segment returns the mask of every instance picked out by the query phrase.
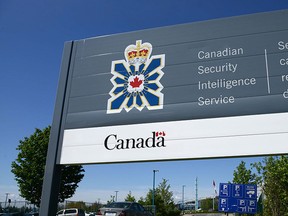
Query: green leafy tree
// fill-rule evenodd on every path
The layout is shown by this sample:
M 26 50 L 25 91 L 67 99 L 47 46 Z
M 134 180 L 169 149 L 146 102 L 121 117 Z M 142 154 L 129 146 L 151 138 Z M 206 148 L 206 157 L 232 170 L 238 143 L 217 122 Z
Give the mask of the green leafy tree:
M 265 196 L 264 203 L 264 216 L 288 216 L 288 156 L 283 156 L 275 157 L 267 157 L 261 162 L 255 163 L 254 166 L 257 169 L 259 177 L 259 184 L 264 192 Z
M 48 126 L 42 130 L 36 129 L 34 133 L 29 137 L 25 137 L 24 140 L 19 140 L 20 143 L 17 148 L 19 152 L 16 160 L 12 162 L 12 170 L 11 170 L 14 175 L 19 187 L 20 195 L 27 200 L 36 205 L 39 206 L 41 201 L 42 184 L 43 182 L 45 167 L 51 126 Z M 84 171 L 83 167 L 78 165 L 76 166 L 62 166 L 61 175 L 61 179 L 60 192 L 58 198 L 59 202 L 62 202 L 66 199 L 71 197 L 75 192 L 79 182 L 81 181 L 84 176 Z
M 257 182 L 257 178 L 256 174 L 252 172 L 252 168 L 248 169 L 246 167 L 246 163 L 243 161 L 241 161 L 239 165 L 236 168 L 236 170 L 234 170 L 233 177 L 233 183 L 240 184 L 256 184 Z
M 253 167 L 250 166 L 250 168 L 246 168 L 246 163 L 243 161 L 241 161 L 239 165 L 236 168 L 233 173 L 233 183 L 238 184 L 255 184 L 257 185 L 258 180 L 259 182 L 259 177 L 252 171 Z M 248 214 L 243 214 L 241 215 L 245 216 Z

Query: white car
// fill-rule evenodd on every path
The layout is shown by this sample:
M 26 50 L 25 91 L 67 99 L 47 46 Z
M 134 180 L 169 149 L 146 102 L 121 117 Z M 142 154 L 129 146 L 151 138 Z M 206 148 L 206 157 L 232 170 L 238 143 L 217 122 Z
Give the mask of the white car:
M 85 211 L 82 209 L 74 208 L 70 208 L 68 209 L 64 209 L 57 212 L 56 216 L 86 216 Z

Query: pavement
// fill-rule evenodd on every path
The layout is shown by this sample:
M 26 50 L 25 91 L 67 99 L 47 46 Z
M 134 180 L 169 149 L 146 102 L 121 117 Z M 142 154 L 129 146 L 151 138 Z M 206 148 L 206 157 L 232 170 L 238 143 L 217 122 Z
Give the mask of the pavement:
M 201 213 L 195 213 L 191 214 L 185 214 L 182 216 L 228 216 L 223 213 L 206 213 L 208 214 L 203 213 L 199 214 Z M 232 214 L 230 215 L 232 216 Z

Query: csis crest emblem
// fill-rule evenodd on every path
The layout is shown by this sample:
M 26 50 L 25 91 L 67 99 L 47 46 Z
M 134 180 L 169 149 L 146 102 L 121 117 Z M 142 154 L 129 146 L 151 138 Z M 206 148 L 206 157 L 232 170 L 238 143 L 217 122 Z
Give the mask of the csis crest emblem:
M 107 114 L 120 113 L 124 109 L 128 112 L 134 108 L 138 109 L 140 111 L 146 106 L 148 110 L 163 109 L 163 94 L 161 91 L 163 87 L 160 80 L 165 73 L 161 70 L 165 65 L 165 54 L 150 56 L 152 52 L 152 46 L 150 43 L 146 42 L 142 44 L 142 40 L 137 40 L 135 46 L 134 44 L 127 46 L 124 52 L 125 60 L 120 60 L 112 61 L 111 72 L 113 76 L 110 80 L 114 86 L 109 93 L 111 97 L 108 99 L 107 108 Z

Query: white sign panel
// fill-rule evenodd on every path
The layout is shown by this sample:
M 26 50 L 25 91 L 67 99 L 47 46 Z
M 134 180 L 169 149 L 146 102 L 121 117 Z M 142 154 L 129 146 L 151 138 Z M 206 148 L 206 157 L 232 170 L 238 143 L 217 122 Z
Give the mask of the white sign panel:
M 285 154 L 288 147 L 288 113 L 283 114 L 273 114 L 222 118 L 166 122 L 145 124 L 139 124 L 123 126 L 116 126 L 65 130 L 64 135 L 64 141 L 62 151 L 61 164 L 76 164 L 139 161 L 167 160 L 180 159 L 240 156 L 277 154 Z

